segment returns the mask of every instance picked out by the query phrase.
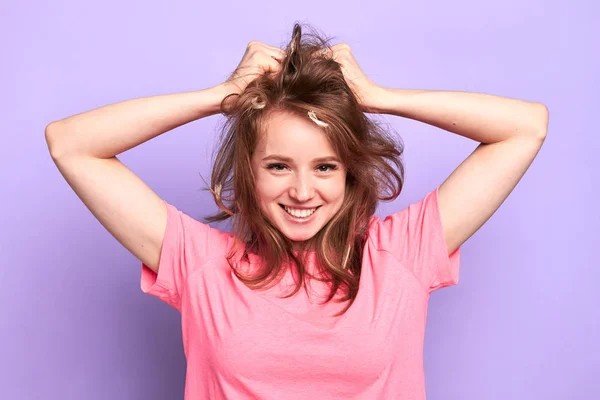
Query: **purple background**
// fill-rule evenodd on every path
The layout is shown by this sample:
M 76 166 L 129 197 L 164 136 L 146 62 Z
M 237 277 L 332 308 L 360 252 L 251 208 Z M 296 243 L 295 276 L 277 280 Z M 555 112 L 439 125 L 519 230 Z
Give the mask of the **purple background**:
M 101 226 L 65 182 L 49 157 L 43 131 L 49 122 L 107 104 L 138 97 L 200 89 L 219 84 L 233 71 L 250 39 L 281 46 L 287 42 L 294 21 L 306 22 L 350 45 L 363 69 L 379 85 L 403 88 L 475 91 L 546 103 L 550 111 L 550 132 L 541 152 L 515 191 L 483 228 L 463 245 L 459 285 L 432 294 L 424 350 L 428 399 L 600 399 L 600 319 L 598 285 L 600 281 L 598 195 L 599 170 L 596 160 L 600 149 L 596 121 L 599 106 L 598 7 L 591 1 L 566 2 L 531 0 L 484 2 L 474 0 L 414 2 L 386 1 L 219 2 L 65 1 L 47 3 L 30 0 L 0 5 L 0 41 L 3 55 L 0 63 L 1 109 L 0 181 L 2 189 L 0 295 L 0 381 L 4 399 L 182 399 L 186 364 L 181 341 L 180 316 L 174 309 L 139 291 L 140 263 Z M 217 209 L 198 174 L 208 175 L 215 130 L 222 117 L 214 116 L 173 130 L 118 157 L 162 197 L 197 219 Z M 418 200 L 441 183 L 478 143 L 411 120 L 386 115 L 384 119 L 402 136 L 406 145 L 406 187 L 397 202 L 382 204 L 377 214 L 385 215 Z

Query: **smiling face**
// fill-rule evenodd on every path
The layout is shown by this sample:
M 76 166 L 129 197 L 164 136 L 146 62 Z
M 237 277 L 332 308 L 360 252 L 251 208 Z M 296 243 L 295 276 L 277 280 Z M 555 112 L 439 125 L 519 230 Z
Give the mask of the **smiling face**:
M 344 200 L 346 177 L 346 168 L 339 160 L 322 129 L 307 117 L 303 118 L 295 114 L 277 111 L 270 114 L 266 122 L 264 133 L 258 143 L 251 160 L 259 205 L 266 217 L 290 240 L 300 242 L 312 238 L 322 227 L 326 225 L 340 208 Z

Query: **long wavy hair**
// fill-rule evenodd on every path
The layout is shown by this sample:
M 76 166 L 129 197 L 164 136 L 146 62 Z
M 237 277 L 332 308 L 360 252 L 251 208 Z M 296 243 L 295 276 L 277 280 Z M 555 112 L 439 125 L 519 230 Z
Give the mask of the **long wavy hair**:
M 279 281 L 284 264 L 295 268 L 299 278 L 293 291 L 282 298 L 291 297 L 299 291 L 308 277 L 330 283 L 331 291 L 323 304 L 332 300 L 341 288 L 342 294 L 336 302 L 348 302 L 345 308 L 334 316 L 344 315 L 354 301 L 358 292 L 363 252 L 369 222 L 376 210 L 379 200 L 390 201 L 398 197 L 402 189 L 404 178 L 404 167 L 401 159 L 404 147 L 402 142 L 364 114 L 355 95 L 345 80 L 340 66 L 325 49 L 330 49 L 329 42 L 313 30 L 307 35 L 302 35 L 302 27 L 296 23 L 279 72 L 264 74 L 252 81 L 241 94 L 230 94 L 223 100 L 222 109 L 226 119 L 223 125 L 219 145 L 216 151 L 209 189 L 221 211 L 206 218 L 207 223 L 233 218 L 233 230 L 241 246 L 233 249 L 228 259 L 234 273 L 246 286 L 257 290 Z M 260 209 L 251 166 L 252 157 L 266 120 L 272 111 L 290 112 L 305 118 L 317 118 L 328 126 L 321 128 L 347 170 L 344 202 L 340 209 L 315 236 L 301 244 L 301 249 L 279 231 Z M 247 275 L 237 270 L 232 258 L 239 250 L 247 261 L 250 253 L 258 256 L 262 261 L 260 269 L 254 274 Z M 314 254 L 320 277 L 313 275 L 305 268 L 309 251 Z

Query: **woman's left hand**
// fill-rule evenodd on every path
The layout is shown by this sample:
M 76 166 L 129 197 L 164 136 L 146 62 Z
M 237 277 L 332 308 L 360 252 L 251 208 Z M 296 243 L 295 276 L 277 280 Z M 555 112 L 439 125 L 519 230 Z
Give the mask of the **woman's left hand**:
M 384 89 L 373 82 L 367 77 L 358 64 L 348 44 L 344 43 L 340 43 L 330 47 L 329 52 L 333 59 L 340 64 L 345 80 L 348 84 L 356 96 L 363 112 L 375 113 L 379 113 L 379 103 L 383 95 Z

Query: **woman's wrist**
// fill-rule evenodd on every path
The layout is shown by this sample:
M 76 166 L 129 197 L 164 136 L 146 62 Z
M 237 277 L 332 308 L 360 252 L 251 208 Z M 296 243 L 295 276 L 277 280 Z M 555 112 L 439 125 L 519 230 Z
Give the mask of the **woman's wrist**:
M 393 108 L 394 100 L 394 94 L 391 89 L 380 86 L 375 86 L 369 93 L 365 100 L 367 112 L 378 114 L 389 114 Z
M 223 100 L 228 94 L 232 93 L 230 89 L 226 83 L 222 83 L 212 87 L 198 91 L 197 93 L 199 97 L 200 107 L 200 118 L 216 114 L 222 113 L 221 105 Z
M 377 100 L 373 106 L 376 110 L 376 113 L 394 115 L 403 117 L 405 116 L 404 112 L 405 106 L 411 103 L 412 96 L 425 92 L 425 90 L 414 90 L 378 87 L 377 94 L 372 97 Z

